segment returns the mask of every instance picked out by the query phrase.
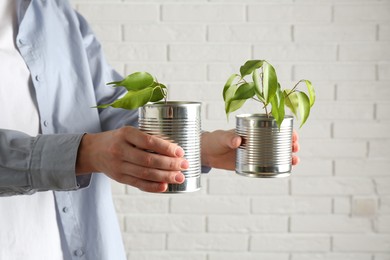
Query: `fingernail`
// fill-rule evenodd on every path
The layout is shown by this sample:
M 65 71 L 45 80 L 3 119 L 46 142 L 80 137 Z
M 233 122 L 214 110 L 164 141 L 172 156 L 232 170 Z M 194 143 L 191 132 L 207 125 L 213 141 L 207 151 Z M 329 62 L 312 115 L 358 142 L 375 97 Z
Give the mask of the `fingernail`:
M 188 161 L 184 160 L 181 162 L 181 169 L 186 169 L 190 166 L 189 165 Z
M 175 151 L 175 155 L 178 157 L 183 157 L 184 155 L 184 151 L 181 147 L 177 147 Z
M 185 179 L 183 174 L 180 173 L 175 176 L 175 181 L 178 183 L 182 183 L 184 180 Z

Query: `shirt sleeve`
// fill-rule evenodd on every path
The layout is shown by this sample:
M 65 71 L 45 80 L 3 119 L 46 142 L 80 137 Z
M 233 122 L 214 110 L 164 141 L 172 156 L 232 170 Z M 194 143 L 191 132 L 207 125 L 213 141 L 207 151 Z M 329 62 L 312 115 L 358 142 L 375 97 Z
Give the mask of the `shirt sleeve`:
M 38 191 L 53 190 L 57 191 L 74 190 L 80 187 L 77 180 L 75 172 L 75 164 L 79 145 L 83 134 L 64 134 L 40 135 L 33 137 L 18 131 L 6 130 L 0 130 L 0 196 L 6 196 L 22 194 L 31 194 Z

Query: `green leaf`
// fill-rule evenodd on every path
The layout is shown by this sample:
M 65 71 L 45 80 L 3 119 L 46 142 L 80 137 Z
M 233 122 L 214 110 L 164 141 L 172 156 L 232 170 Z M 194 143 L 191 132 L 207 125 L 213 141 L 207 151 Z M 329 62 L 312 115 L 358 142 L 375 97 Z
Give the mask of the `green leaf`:
M 223 98 L 225 102 L 226 100 L 226 93 L 227 91 L 231 86 L 234 80 L 238 77 L 241 77 L 237 74 L 232 74 L 234 75 L 231 75 L 225 84 L 223 91 Z
M 253 83 L 255 84 L 255 92 L 257 97 L 262 101 L 264 100 L 264 97 L 262 91 L 262 84 L 259 70 L 257 69 L 255 69 L 252 74 Z
M 165 92 L 166 86 L 162 84 L 158 84 L 154 89 L 152 95 L 150 99 L 150 102 L 156 102 L 161 100 L 166 97 Z
M 300 126 L 301 128 L 305 123 L 306 121 L 309 116 L 310 112 L 310 101 L 308 96 L 303 92 L 296 91 L 298 92 L 293 93 L 296 94 L 298 98 L 298 109 L 300 116 L 301 123 Z
M 310 102 L 309 97 L 303 92 L 297 91 L 292 93 L 291 93 L 285 98 L 286 104 L 291 110 L 295 116 L 295 117 L 299 117 L 299 118 L 301 122 L 300 127 L 302 127 L 305 123 L 310 114 Z M 286 90 L 284 93 L 286 94 Z
M 298 99 L 297 95 L 294 95 L 295 92 L 291 92 L 291 90 L 289 89 L 285 89 L 283 92 L 285 101 L 285 105 L 289 108 L 295 117 L 298 118 L 297 110 L 298 106 Z
M 243 78 L 247 75 L 251 74 L 255 69 L 258 69 L 262 67 L 264 61 L 262 60 L 248 60 L 244 65 L 240 67 L 240 73 L 242 78 Z
M 136 91 L 128 91 L 128 93 L 123 97 L 117 100 L 111 104 L 112 107 L 117 108 L 129 109 L 130 110 L 138 108 L 144 105 L 150 101 L 155 88 L 151 87 L 149 87 Z
M 112 82 L 107 83 L 107 85 L 114 84 L 116 85 L 114 87 L 120 86 L 124 87 L 129 91 L 134 91 L 143 89 L 150 86 L 154 83 L 154 79 L 152 75 L 147 72 L 136 72 L 129 75 L 124 79 L 122 81 Z
M 274 96 L 274 97 L 270 102 L 272 106 L 272 114 L 276 121 L 278 125 L 279 129 L 284 119 L 285 115 L 285 97 L 283 93 L 280 88 L 278 88 Z
M 235 93 L 232 99 L 235 100 L 247 99 L 252 98 L 255 94 L 255 84 L 251 82 L 252 83 L 244 83 L 240 85 L 239 86 L 235 92 Z
M 226 111 L 227 117 L 228 117 L 230 113 L 235 111 L 242 107 L 245 102 L 246 102 L 245 98 L 244 100 L 231 100 L 228 105 L 226 109 Z
M 315 93 L 314 88 L 312 85 L 312 83 L 308 80 L 303 80 L 306 84 L 308 91 L 310 103 L 310 107 L 312 107 L 314 105 L 316 97 Z
M 272 99 L 276 92 L 278 87 L 278 83 L 277 76 L 275 70 L 273 66 L 267 62 L 264 62 L 263 67 L 263 95 L 267 105 L 271 99 Z
M 225 110 L 227 115 L 228 113 L 228 108 L 230 105 L 231 101 L 232 101 L 236 91 L 238 89 L 239 85 L 235 84 L 230 84 L 226 89 L 224 94 L 225 100 Z

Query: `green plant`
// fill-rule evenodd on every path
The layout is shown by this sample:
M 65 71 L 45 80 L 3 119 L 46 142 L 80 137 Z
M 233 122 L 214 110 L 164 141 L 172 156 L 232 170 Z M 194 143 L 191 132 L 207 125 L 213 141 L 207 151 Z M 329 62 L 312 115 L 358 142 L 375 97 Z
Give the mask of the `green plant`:
M 128 92 L 122 97 L 109 104 L 104 104 L 96 106 L 98 108 L 106 108 L 110 106 L 116 108 L 120 108 L 132 110 L 141 107 L 149 102 L 156 102 L 166 98 L 167 94 L 167 87 L 163 84 L 159 83 L 150 73 L 146 72 L 136 72 L 129 75 L 121 81 L 111 82 L 107 83 L 107 85 L 115 85 L 112 87 L 125 87 Z
M 240 74 L 234 74 L 230 76 L 225 85 L 223 91 L 223 96 L 225 103 L 225 111 L 228 118 L 230 113 L 239 109 L 249 99 L 253 99 L 261 103 L 264 110 L 268 117 L 272 115 L 278 124 L 279 128 L 285 117 L 285 107 L 289 108 L 296 118 L 299 118 L 301 122 L 300 126 L 301 128 L 309 116 L 311 108 L 315 101 L 315 94 L 313 86 L 309 80 L 299 80 L 292 89 L 286 89 L 282 90 L 277 78 L 276 72 L 273 66 L 265 60 L 248 60 L 244 65 L 240 67 Z M 298 91 L 297 88 L 300 83 L 306 83 L 308 95 L 302 91 Z M 246 80 L 251 75 L 252 81 Z M 267 108 L 271 105 L 271 111 Z

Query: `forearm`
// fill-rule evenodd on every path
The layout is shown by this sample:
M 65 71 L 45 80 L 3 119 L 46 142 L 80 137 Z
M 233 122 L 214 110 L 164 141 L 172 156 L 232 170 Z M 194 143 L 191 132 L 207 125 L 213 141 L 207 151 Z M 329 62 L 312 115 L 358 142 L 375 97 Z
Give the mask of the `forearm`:
M 50 190 L 72 190 L 78 187 L 75 174 L 75 165 L 78 147 L 82 135 L 41 135 L 36 137 L 32 137 L 18 131 L 4 130 L 0 130 L 0 196 L 20 194 L 30 194 L 37 191 Z

